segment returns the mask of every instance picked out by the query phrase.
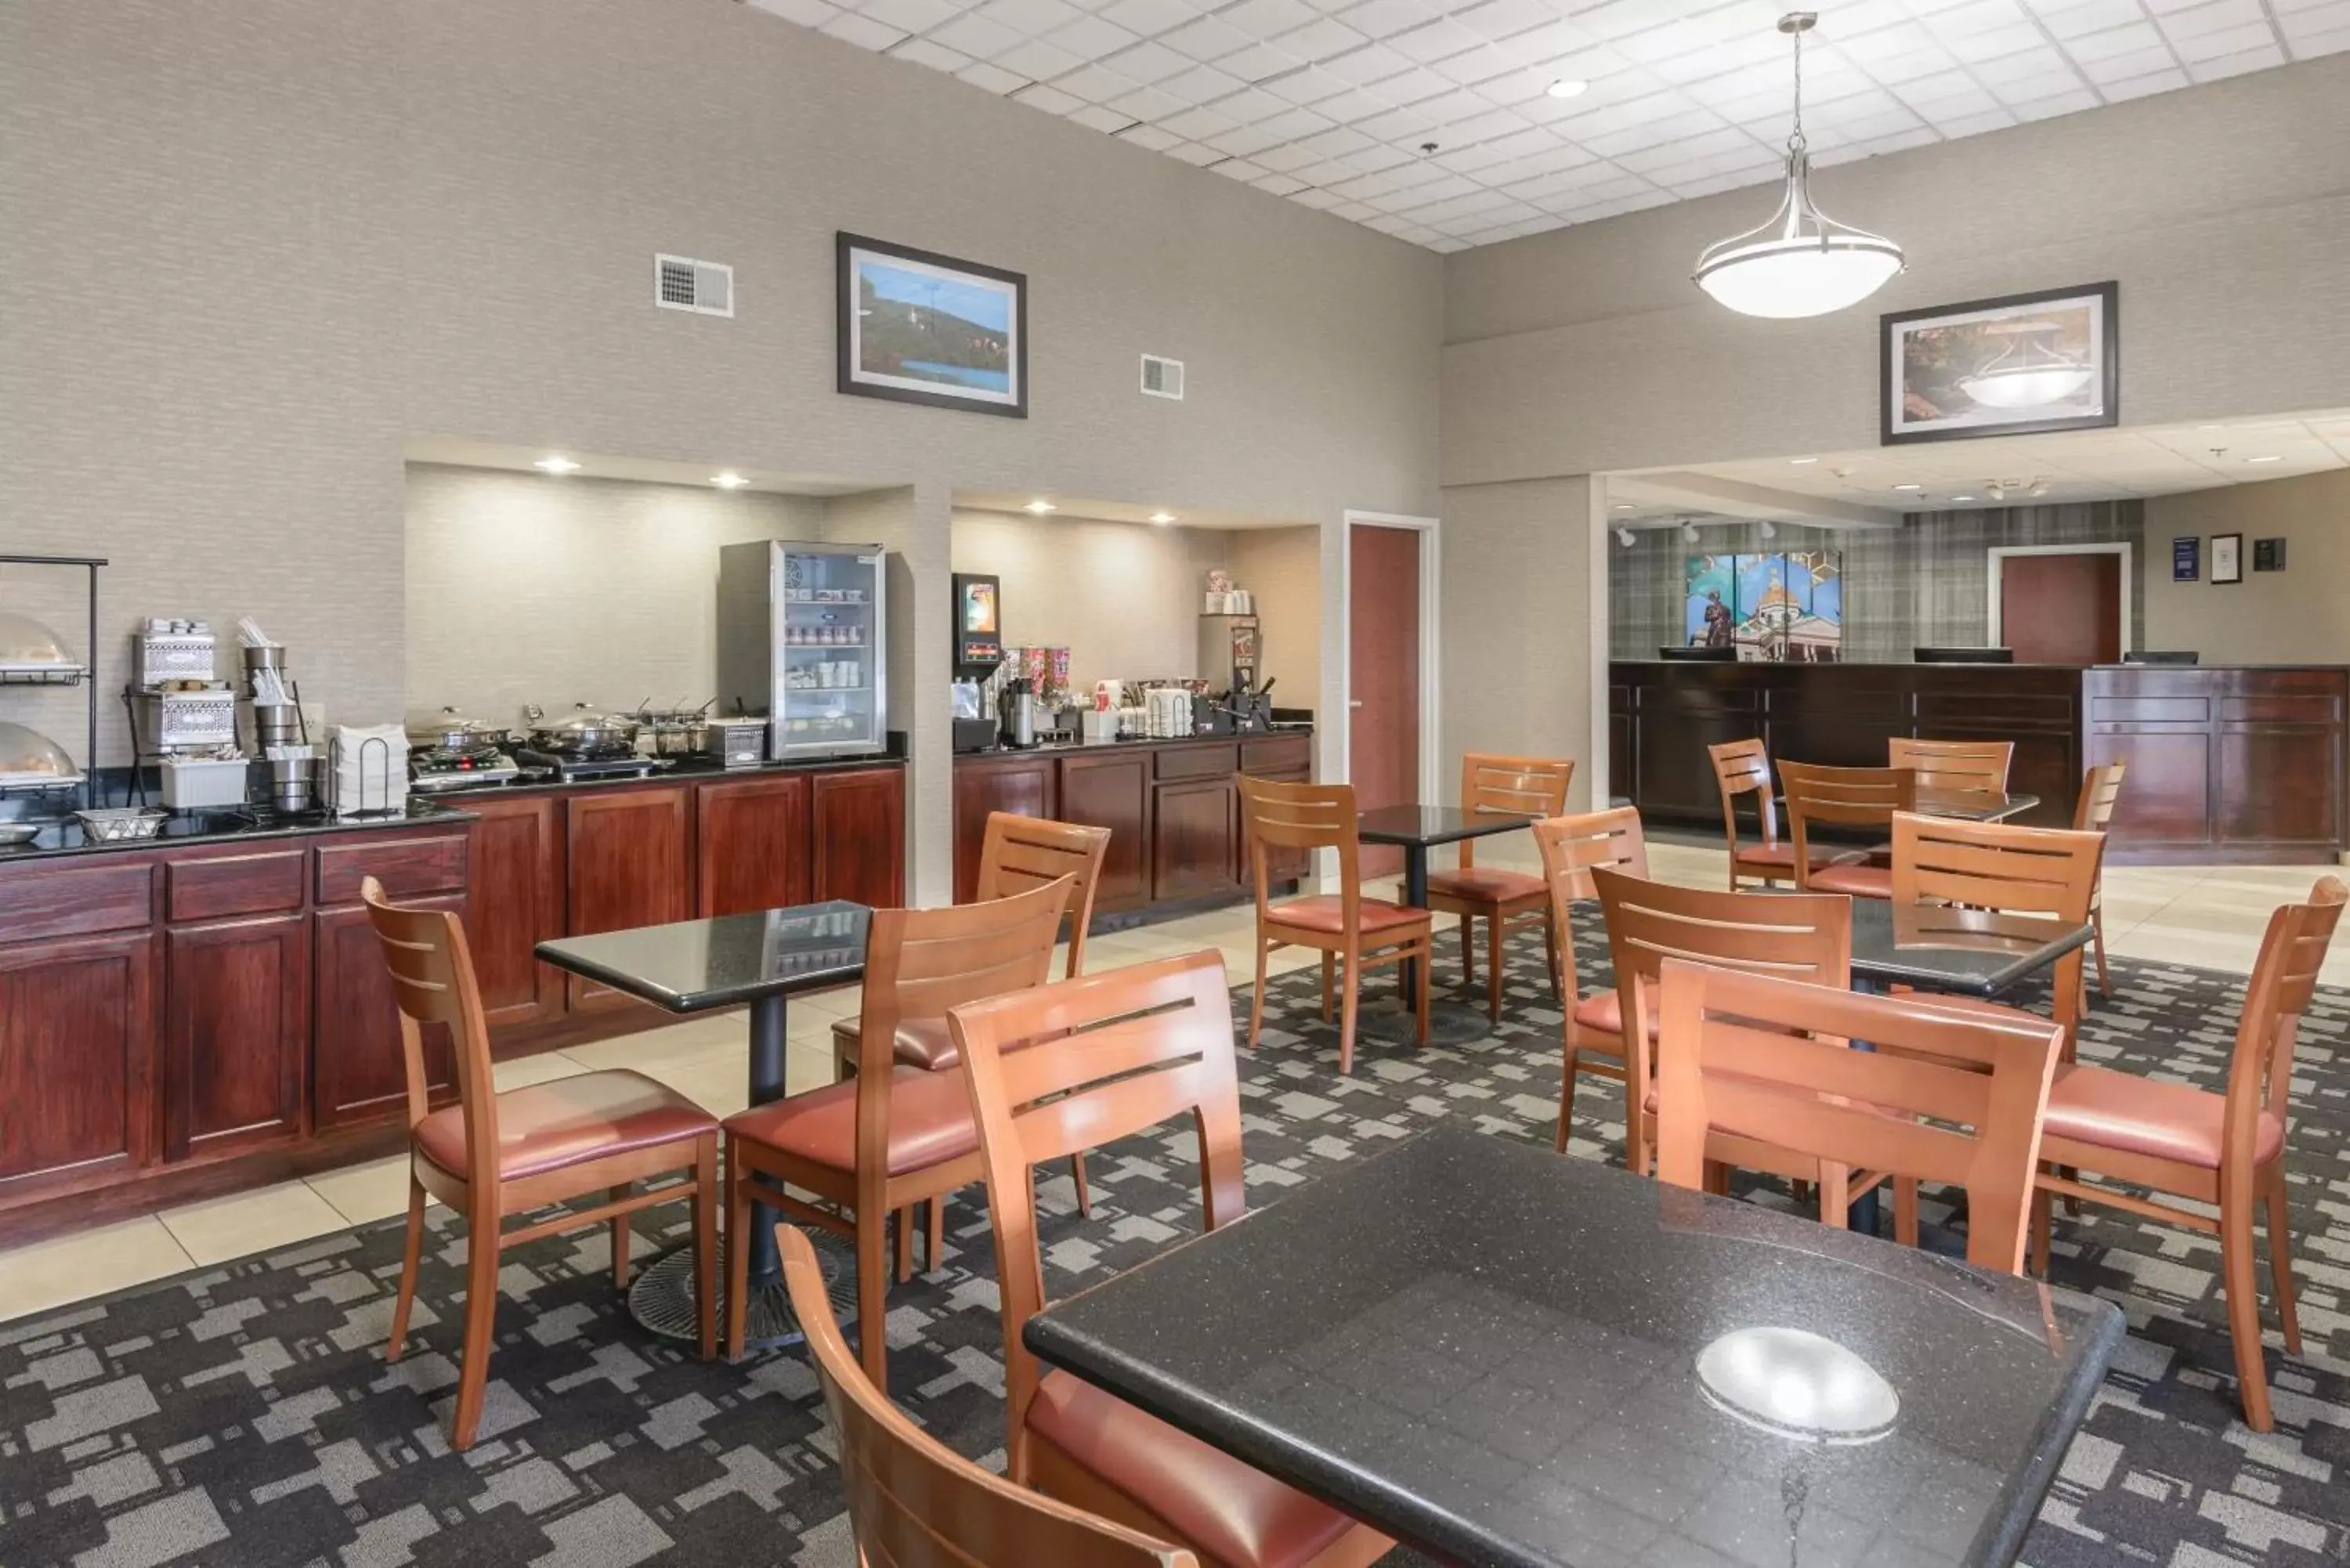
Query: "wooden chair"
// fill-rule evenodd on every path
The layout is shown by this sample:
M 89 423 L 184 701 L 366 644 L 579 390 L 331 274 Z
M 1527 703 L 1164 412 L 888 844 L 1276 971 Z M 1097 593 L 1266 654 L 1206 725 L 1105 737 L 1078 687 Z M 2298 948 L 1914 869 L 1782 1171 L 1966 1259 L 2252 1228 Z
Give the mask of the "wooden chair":
M 1073 883 L 1066 917 L 1070 929 L 1066 974 L 1072 979 L 1081 972 L 1101 867 L 1111 838 L 1111 829 L 993 812 L 987 818 L 973 902 L 983 902 L 1023 892 L 1067 876 Z M 931 1071 L 949 1070 L 959 1064 L 942 1016 L 917 1016 L 899 1013 L 894 1053 L 898 1063 Z M 837 1022 L 832 1029 L 837 1082 L 852 1075 L 859 1056 L 862 1017 Z M 943 1246 L 943 1200 L 928 1203 L 925 1261 L 931 1269 L 940 1266 Z M 1090 1216 L 1090 1194 L 1081 1155 L 1072 1159 L 1072 1173 L 1080 1213 Z M 901 1262 L 900 1282 L 910 1272 Z
M 860 1056 L 854 1079 L 746 1109 L 725 1121 L 730 1234 L 743 1234 L 754 1198 L 806 1222 L 851 1237 L 856 1244 L 859 1346 L 868 1376 L 886 1393 L 885 1296 L 889 1278 L 884 1236 L 889 1214 L 900 1212 L 896 1241 L 900 1274 L 910 1266 L 910 1230 L 902 1212 L 981 1179 L 977 1137 L 959 1066 L 933 1072 L 894 1064 L 892 1048 L 901 1016 L 937 1017 L 957 1003 L 1044 983 L 1072 884 L 1066 878 L 992 901 L 930 910 L 876 909 L 871 916 L 863 988 Z M 742 1354 L 748 1248 L 730 1247 L 726 1336 L 730 1358 Z M 832 1206 L 822 1209 L 782 1190 L 786 1183 Z
M 1497 1023 L 1501 1018 L 1504 938 L 1512 923 L 1543 924 L 1546 944 L 1555 942 L 1544 878 L 1525 872 L 1474 864 L 1474 840 L 1460 843 L 1458 869 L 1432 871 L 1428 877 L 1428 909 L 1459 916 L 1465 979 L 1474 983 L 1474 923 L 1481 919 L 1487 922 L 1489 1017 Z M 1464 755 L 1461 800 L 1462 812 L 1551 818 L 1565 813 L 1574 762 L 1471 753 Z
M 1713 1142 L 1727 1134 L 1834 1165 L 1867 1168 L 1966 1189 L 1969 1202 L 1968 1262 L 1985 1269 L 2021 1272 L 2031 1186 L 2059 1042 L 2055 1027 L 2021 1013 L 1993 1017 L 1915 998 L 1861 995 L 1791 980 L 1672 959 L 1662 964 L 1658 1128 L 1659 1179 L 1685 1188 L 1703 1186 Z M 1823 1202 L 1823 1221 L 1841 1228 L 1845 1210 Z M 1871 1053 L 1848 1048 L 1855 1037 L 1873 1044 Z
M 500 1093 L 494 1087 L 488 1033 L 463 927 L 454 912 L 394 908 L 370 876 L 360 891 L 391 976 L 400 1010 L 410 1132 L 410 1191 L 402 1265 L 385 1359 L 400 1359 L 415 1297 L 429 1195 L 465 1217 L 469 1232 L 462 1365 L 449 1436 L 452 1449 L 467 1450 L 476 1439 L 493 1346 L 500 1257 L 506 1249 L 598 1222 L 609 1223 L 614 1283 L 624 1290 L 629 1276 L 629 1215 L 682 1199 L 693 1202 L 702 1355 L 716 1353 L 718 1122 L 703 1108 L 649 1077 L 627 1069 L 594 1072 Z M 458 1101 L 432 1110 L 421 1035 L 424 1024 L 445 1025 L 453 1039 Z M 507 1231 L 504 1220 L 589 1195 L 604 1201 Z M 684 1180 L 650 1191 L 631 1190 L 639 1180 L 683 1173 Z
M 1721 797 L 1726 845 L 1729 852 L 1729 891 L 1740 891 L 1748 880 L 1771 886 L 1794 880 L 1794 844 L 1780 836 L 1778 798 L 1772 780 L 1771 764 L 1762 742 L 1758 738 L 1708 746 Z M 1760 842 L 1742 846 L 1737 819 L 1737 801 L 1751 794 L 1753 798 Z M 1857 862 L 1866 858 L 1864 850 L 1814 851 L 1822 861 Z
M 1035 1165 L 1148 1130 L 1187 1112 L 1199 1139 L 1204 1228 L 1211 1230 L 1242 1217 L 1246 1204 L 1231 997 L 1221 956 L 1211 951 L 1128 967 L 953 1009 L 949 1020 L 963 1056 L 985 1166 L 1004 1340 L 1008 1478 L 1147 1534 L 1181 1543 L 1220 1568 L 1351 1568 L 1374 1562 L 1394 1544 L 1385 1537 L 1066 1371 L 1043 1372 L 1023 1342 L 1025 1322 L 1045 1304 L 1031 1176 Z
M 1655 1042 L 1660 999 L 1656 986 L 1662 963 L 1675 958 L 1845 991 L 1850 987 L 1850 904 L 1843 896 L 1727 892 L 1676 887 L 1604 868 L 1592 875 L 1606 919 L 1621 1017 L 1648 1020 L 1648 1028 L 1630 1037 L 1627 1099 L 1627 1164 L 1636 1174 L 1648 1174 L 1653 1147 Z M 1820 1188 L 1821 1210 L 1843 1209 L 1874 1184 L 1866 1179 L 1856 1182 L 1847 1168 L 1805 1158 L 1776 1158 L 1769 1147 L 1724 1138 L 1709 1156 L 1719 1167 L 1764 1170 Z
M 2262 1348 L 2253 1231 L 2256 1204 L 2264 1209 L 2276 1304 L 2287 1353 L 2302 1351 L 2292 1266 L 2285 1164 L 2293 1062 L 2298 1030 L 2348 896 L 2342 881 L 2329 875 L 2316 881 L 2307 900 L 2273 910 L 2245 993 L 2223 1094 L 2091 1065 L 2060 1068 L 2048 1105 L 2033 1220 L 2034 1265 L 2044 1273 L 2050 1251 L 2051 1194 L 2085 1199 L 2220 1238 L 2222 1282 L 2246 1424 L 2257 1432 L 2272 1426 Z M 2075 1171 L 2091 1171 L 2138 1189 L 2217 1209 L 2216 1217 L 2079 1179 Z
M 1323 954 L 1323 1018 L 1329 1020 L 1335 964 L 1344 966 L 1339 1062 L 1341 1075 L 1351 1074 L 1362 971 L 1386 964 L 1418 963 L 1418 1043 L 1426 1045 L 1432 959 L 1432 925 L 1430 911 L 1362 896 L 1356 794 L 1351 784 L 1288 784 L 1242 774 L 1237 779 L 1246 821 L 1257 917 L 1255 979 L 1248 1036 L 1249 1050 L 1254 1052 L 1261 1029 L 1268 956 L 1286 944 L 1314 948 Z M 1271 905 L 1269 857 L 1274 850 L 1336 850 L 1341 892 Z
M 2088 767 L 2076 805 L 2074 828 L 2080 831 L 2107 831 L 2127 769 L 2126 760 Z M 2094 932 L 2092 941 L 2100 994 L 2111 998 L 2112 989 L 2106 941 L 2102 922 L 2102 863 L 2092 893 L 2090 922 Z
M 1794 879 L 1797 889 L 1879 898 L 1892 897 L 1889 867 L 1826 859 L 1814 848 L 1810 832 L 1818 824 L 1887 831 L 1896 812 L 1914 811 L 1918 775 L 1909 768 L 1843 768 L 1782 761 L 1778 765 L 1793 835 Z
M 1914 771 L 1920 789 L 1953 793 L 2005 794 L 2015 745 L 2010 741 L 1949 741 L 1893 737 L 1888 739 L 1888 766 Z
M 1199 1568 L 1196 1556 L 1000 1478 L 950 1449 L 914 1424 L 868 1383 L 839 1329 L 812 1244 L 796 1227 L 776 1227 L 787 1292 L 807 1343 L 837 1433 L 845 1501 L 861 1568 L 1029 1568 L 1041 1563 L 1083 1563 L 1107 1568 Z
M 1584 1071 L 1621 1083 L 1626 1082 L 1629 1053 L 1624 1038 L 1620 996 L 1615 986 L 1583 995 L 1573 940 L 1572 905 L 1598 898 L 1592 872 L 1604 867 L 1645 878 L 1648 874 L 1642 822 L 1636 808 L 1626 806 L 1600 812 L 1557 817 L 1536 824 L 1533 832 L 1543 866 L 1553 934 L 1552 955 L 1556 975 L 1555 984 L 1563 999 L 1564 1070 L 1555 1148 L 1566 1152 L 1577 1074 Z M 1627 1107 L 1627 1130 L 1636 1111 Z

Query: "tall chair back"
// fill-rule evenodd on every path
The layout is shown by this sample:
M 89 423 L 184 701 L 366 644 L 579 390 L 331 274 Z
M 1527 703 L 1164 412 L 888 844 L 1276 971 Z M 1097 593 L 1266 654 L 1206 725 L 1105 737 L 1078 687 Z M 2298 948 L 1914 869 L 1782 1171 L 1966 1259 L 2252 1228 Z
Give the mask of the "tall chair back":
M 445 1029 L 454 1044 L 455 1075 L 467 1138 L 467 1179 L 487 1189 L 496 1187 L 497 1113 L 488 1033 L 465 932 L 457 914 L 446 910 L 407 909 L 390 905 L 380 882 L 370 875 L 363 879 L 360 894 L 391 977 L 400 1013 L 408 1118 L 411 1129 L 430 1114 L 430 1080 L 424 1058 L 424 1028 Z
M 958 1455 L 916 1426 L 868 1380 L 840 1331 L 814 1249 L 804 1233 L 791 1225 L 777 1225 L 785 1277 L 793 1309 L 804 1331 L 837 1435 L 845 1498 L 859 1560 L 865 1568 L 1027 1568 L 1036 1563 L 1081 1563 L 1108 1568 L 1198 1568 L 1194 1556 L 1014 1483 Z
M 1551 759 L 1471 753 L 1464 754 L 1460 801 L 1463 813 L 1548 818 L 1563 815 L 1575 765 L 1571 759 Z M 1463 839 L 1459 846 L 1459 864 L 1463 869 L 1474 866 L 1474 839 Z
M 2313 998 L 2322 967 L 2350 894 L 2342 880 L 2328 875 L 2314 883 L 2307 902 L 2283 905 L 2272 911 L 2250 981 L 2230 1060 L 2222 1138 L 2222 1165 L 2249 1171 L 2253 1163 L 2262 1111 L 2288 1121 L 2293 1062 L 2300 1023 Z
M 2116 761 L 2089 767 L 2085 774 L 2083 785 L 2076 802 L 2076 809 L 2073 826 L 2077 830 L 2103 830 L 2107 827 L 2114 814 L 2127 770 L 2126 760 Z
M 977 902 L 1000 898 L 1068 877 L 1073 882 L 1066 910 L 1070 931 L 1066 973 L 1071 979 L 1082 972 L 1085 950 L 1101 870 L 1111 839 L 1110 828 L 1035 818 L 993 811 L 987 818 L 975 890 Z
M 1968 1262 L 1980 1267 L 2020 1273 L 2043 1120 L 2062 1037 L 2055 1026 L 2020 1013 L 1960 1011 L 1907 997 L 1877 997 L 1674 959 L 1662 964 L 1658 1129 L 1659 1179 L 1684 1187 L 1701 1187 L 1710 1137 L 1725 1133 L 1821 1159 L 1965 1189 L 1969 1199 Z M 1841 1228 L 1842 1208 L 1823 1208 L 1824 1221 Z M 1874 1052 L 1854 1051 L 1846 1041 L 1869 1040 Z
M 1887 831 L 1896 812 L 1914 811 L 1919 776 L 1909 768 L 1848 768 L 1781 761 L 1778 765 L 1794 850 L 1794 869 L 1797 888 L 1808 888 L 1812 855 L 1810 834 L 1819 825 Z
M 1896 768 L 1908 768 L 1918 774 L 1920 789 L 1958 793 L 2005 794 L 2015 744 L 2008 741 L 1950 741 L 1895 737 L 1888 739 L 1888 764 Z
M 1721 806 L 1726 846 L 1731 858 L 1731 890 L 1737 891 L 1740 840 L 1736 806 L 1740 797 L 1753 795 L 1760 846 L 1774 850 L 1780 843 L 1777 794 L 1773 783 L 1769 756 L 1760 738 L 1709 745 L 1708 753 L 1715 773 Z
M 1278 849 L 1312 851 L 1327 848 L 1336 851 L 1342 895 L 1350 928 L 1358 917 L 1361 876 L 1357 800 L 1354 785 L 1345 784 L 1288 783 L 1237 774 L 1250 850 L 1256 909 L 1261 922 L 1269 906 L 1269 853 Z
M 964 1062 L 985 1165 L 1005 1346 L 1010 1476 L 1026 1479 L 1026 1414 L 1040 1380 L 1037 1364 L 1022 1341 L 1024 1324 L 1045 1304 L 1031 1173 L 1036 1165 L 1143 1131 L 1188 1109 L 1199 1134 L 1204 1227 L 1211 1230 L 1242 1216 L 1245 1204 L 1232 1012 L 1222 955 L 1209 951 L 1115 970 L 957 1008 L 948 1017 Z
M 1573 941 L 1571 904 L 1598 897 L 1593 874 L 1607 867 L 1643 879 L 1648 875 L 1642 821 L 1636 807 L 1625 806 L 1599 812 L 1558 816 L 1535 824 L 1532 830 L 1543 865 L 1555 938 L 1554 961 L 1559 970 L 1558 995 L 1570 1010 L 1580 992 Z

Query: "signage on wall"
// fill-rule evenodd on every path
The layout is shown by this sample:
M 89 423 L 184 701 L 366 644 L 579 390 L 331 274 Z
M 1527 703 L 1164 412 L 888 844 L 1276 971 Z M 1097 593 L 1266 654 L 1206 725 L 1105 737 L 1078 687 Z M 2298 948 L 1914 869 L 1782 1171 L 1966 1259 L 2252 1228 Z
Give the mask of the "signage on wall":
M 2214 535 L 2212 541 L 2211 581 L 2218 585 L 2237 584 L 2241 582 L 2243 575 L 2241 553 L 2242 537 L 2241 534 Z
M 2200 578 L 2200 536 L 2174 536 L 2173 543 L 2173 578 L 2175 582 L 2194 582 Z
M 2286 538 L 2279 536 L 2254 540 L 2253 569 L 2257 572 L 2282 571 L 2286 566 Z

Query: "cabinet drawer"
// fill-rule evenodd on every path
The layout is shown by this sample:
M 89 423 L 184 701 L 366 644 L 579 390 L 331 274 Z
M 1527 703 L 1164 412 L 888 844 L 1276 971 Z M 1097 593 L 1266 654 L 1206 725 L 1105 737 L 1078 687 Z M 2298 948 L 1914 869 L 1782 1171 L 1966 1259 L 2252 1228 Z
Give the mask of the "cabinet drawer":
M 463 833 L 324 846 L 317 850 L 317 899 L 321 906 L 357 903 L 364 878 L 372 875 L 382 884 L 387 896 L 395 899 L 462 890 L 465 885 L 467 838 Z
M 1171 746 L 1160 749 L 1157 754 L 1157 777 L 1162 781 L 1232 774 L 1239 771 L 1240 749 L 1236 742 L 1215 744 Z
M 300 909 L 305 896 L 304 866 L 307 852 L 297 848 L 248 855 L 208 857 L 171 861 L 166 869 L 166 919 L 175 923 Z
M 152 919 L 152 860 L 142 857 L 128 863 L 113 862 L 99 865 L 29 866 L 0 877 L 0 940 L 10 942 L 127 929 L 147 926 Z
M 1284 775 L 1310 770 L 1312 759 L 1310 740 L 1301 735 L 1267 739 L 1253 739 L 1242 742 L 1241 770 L 1257 776 Z

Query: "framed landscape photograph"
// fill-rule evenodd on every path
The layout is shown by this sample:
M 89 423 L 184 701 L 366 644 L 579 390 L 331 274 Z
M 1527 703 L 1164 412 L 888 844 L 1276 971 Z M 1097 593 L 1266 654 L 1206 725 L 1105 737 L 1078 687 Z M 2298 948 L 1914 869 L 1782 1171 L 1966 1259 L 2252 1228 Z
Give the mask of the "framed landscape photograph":
M 2210 581 L 2214 584 L 2240 584 L 2243 580 L 2242 537 L 2241 534 L 2224 534 L 2212 536 L 2210 557 L 2211 564 Z
M 1887 444 L 2024 434 L 2118 424 L 2117 284 L 2106 283 L 1883 315 L 1880 318 L 1881 443 Z
M 842 233 L 837 234 L 837 389 L 843 393 L 1024 418 L 1027 410 L 1025 277 L 1020 274 Z

